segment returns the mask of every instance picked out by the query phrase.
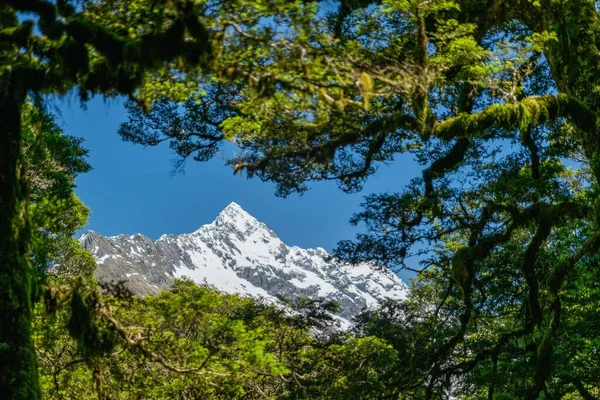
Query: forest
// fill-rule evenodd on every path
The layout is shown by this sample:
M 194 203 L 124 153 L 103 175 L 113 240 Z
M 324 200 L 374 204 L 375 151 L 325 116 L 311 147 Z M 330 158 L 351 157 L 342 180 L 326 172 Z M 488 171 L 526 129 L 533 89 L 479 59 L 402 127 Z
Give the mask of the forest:
M 0 0 L 0 397 L 14 400 L 77 399 L 594 399 L 600 397 L 600 15 L 599 3 L 585 0 Z M 395 271 L 413 270 L 409 299 L 362 311 L 349 331 L 328 330 L 336 304 L 304 297 L 284 310 L 259 300 L 219 292 L 183 279 L 159 294 L 137 298 L 121 285 L 100 285 L 94 278 L 95 261 L 74 236 L 86 223 L 90 211 L 75 194 L 76 177 L 92 169 L 84 141 L 64 134 L 52 111 L 51 100 L 74 95 L 82 105 L 94 97 L 125 98 L 128 120 L 113 135 L 140 146 L 168 146 L 176 156 L 175 169 L 214 158 L 225 145 L 239 149 L 226 161 L 232 173 L 274 183 L 279 197 L 302 194 L 318 181 L 332 181 L 342 192 L 358 193 L 378 168 L 408 154 L 422 169 L 408 185 L 394 185 L 382 193 L 368 195 L 349 223 L 364 227 L 363 233 L 339 243 L 334 256 L 348 263 L 370 262 Z

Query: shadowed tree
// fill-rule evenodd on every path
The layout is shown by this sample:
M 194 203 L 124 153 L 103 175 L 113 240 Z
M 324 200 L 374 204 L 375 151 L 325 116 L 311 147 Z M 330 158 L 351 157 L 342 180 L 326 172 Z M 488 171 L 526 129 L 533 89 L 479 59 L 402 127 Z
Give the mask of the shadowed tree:
M 44 94 L 63 94 L 72 89 L 78 89 L 82 101 L 96 93 L 109 95 L 117 93 L 130 94 L 142 83 L 146 72 L 156 70 L 165 62 L 179 58 L 183 64 L 198 65 L 208 61 L 211 50 L 208 32 L 197 18 L 199 11 L 193 1 L 158 1 L 150 8 L 161 23 L 150 25 L 142 35 L 128 35 L 122 30 L 112 29 L 89 17 L 72 2 L 61 0 L 54 2 L 43 0 L 1 0 L 0 5 L 0 263 L 0 391 L 7 399 L 38 399 L 39 393 L 35 354 L 30 334 L 33 301 L 35 296 L 33 267 L 30 261 L 31 237 L 26 208 L 27 188 L 25 184 L 22 155 L 22 112 L 27 96 L 39 97 Z

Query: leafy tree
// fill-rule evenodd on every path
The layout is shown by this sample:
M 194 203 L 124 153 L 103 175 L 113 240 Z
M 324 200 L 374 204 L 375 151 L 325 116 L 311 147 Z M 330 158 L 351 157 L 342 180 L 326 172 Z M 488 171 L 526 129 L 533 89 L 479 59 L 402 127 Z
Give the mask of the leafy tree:
M 49 114 L 38 105 L 27 103 L 23 107 L 22 135 L 23 139 L 23 158 L 26 169 L 24 180 L 28 188 L 27 208 L 32 234 L 30 253 L 30 261 L 37 275 L 34 301 L 38 303 L 38 309 L 46 312 L 38 312 L 34 340 L 37 354 L 43 368 L 47 368 L 51 352 L 43 351 L 49 348 L 48 341 L 52 342 L 57 351 L 69 353 L 65 343 L 72 343 L 75 349 L 77 345 L 85 351 L 88 347 L 81 347 L 91 338 L 80 336 L 82 326 L 97 323 L 84 319 L 92 314 L 79 308 L 83 294 L 90 298 L 98 293 L 92 274 L 97 264 L 90 254 L 83 250 L 79 241 L 73 238 L 77 230 L 81 229 L 87 221 L 88 210 L 74 194 L 75 178 L 80 173 L 87 172 L 91 167 L 86 161 L 87 151 L 82 146 L 82 139 L 65 136 Z M 62 320 L 55 317 L 57 308 L 65 304 L 70 306 L 70 315 L 77 315 L 77 319 Z M 48 331 L 56 333 L 57 328 L 62 336 L 74 336 L 70 339 L 47 336 Z
M 95 265 L 93 259 L 82 250 L 78 241 L 72 237 L 87 222 L 88 210 L 74 193 L 75 179 L 78 174 L 87 172 L 92 168 L 85 159 L 87 152 L 82 146 L 82 139 L 66 136 L 56 124 L 53 117 L 44 110 L 27 102 L 23 107 L 22 123 L 24 178 L 28 192 L 27 202 L 28 206 L 28 215 L 32 234 L 30 254 L 32 264 L 39 278 L 35 281 L 39 286 L 48 275 L 55 275 L 76 277 L 85 276 L 90 277 Z
M 600 243 L 597 224 L 599 220 L 600 140 L 598 135 L 599 21 L 596 4 L 591 1 L 423 1 L 342 1 L 324 17 L 314 3 L 296 3 L 276 15 L 258 7 L 247 12 L 248 19 L 230 27 L 239 34 L 223 41 L 224 54 L 215 73 L 198 76 L 184 98 L 169 95 L 171 73 L 159 77 L 161 93 L 143 87 L 151 106 L 148 114 L 132 105 L 130 121 L 119 130 L 124 139 L 153 146 L 167 139 L 182 158 L 205 159 L 222 140 L 232 141 L 242 149 L 230 162 L 235 170 L 277 183 L 279 195 L 305 191 L 313 180 L 336 180 L 345 191 L 357 191 L 378 165 L 406 152 L 413 155 L 424 171 L 401 192 L 368 196 L 353 222 L 366 224 L 369 232 L 339 245 L 338 255 L 350 261 L 371 261 L 393 268 L 405 268 L 408 256 L 420 256 L 420 275 L 414 301 L 435 310 L 414 328 L 444 327 L 417 365 L 424 374 L 415 374 L 413 386 L 420 386 L 426 399 L 453 394 L 473 397 L 534 399 L 576 395 L 591 399 L 599 389 L 591 377 L 596 364 L 576 361 L 577 354 L 587 359 L 597 348 L 595 318 L 586 318 L 593 328 L 579 326 L 586 311 L 576 294 L 589 295 L 598 285 L 593 270 Z M 583 329 L 585 338 L 577 339 L 576 329 Z
M 54 310 L 46 310 L 41 303 L 37 311 L 42 318 L 36 319 L 35 331 L 40 338 L 38 349 L 42 361 L 41 376 L 43 394 L 49 398 L 111 398 L 134 399 L 186 398 L 223 399 L 295 398 L 292 393 L 299 394 L 304 398 L 313 367 L 310 363 L 320 361 L 323 347 L 311 336 L 309 327 L 302 325 L 283 311 L 255 300 L 234 295 L 221 294 L 212 288 L 185 281 L 175 281 L 174 287 L 157 295 L 139 298 L 111 288 L 97 299 L 96 307 L 98 328 L 117 335 L 110 348 L 91 355 L 70 335 L 66 334 L 68 322 L 72 318 L 73 310 L 63 292 Z
M 75 2 L 36 0 L 2 0 L 0 4 L 1 59 L 0 64 L 0 177 L 0 294 L 0 390 L 6 398 L 23 399 L 38 399 L 39 395 L 36 361 L 30 333 L 33 301 L 35 297 L 33 265 L 28 260 L 32 244 L 26 201 L 27 189 L 24 179 L 22 121 L 27 95 L 38 97 L 46 93 L 63 94 L 77 87 L 83 101 L 91 94 L 132 93 L 142 82 L 145 73 L 156 69 L 164 62 L 180 57 L 182 62 L 195 65 L 207 60 L 211 48 L 207 31 L 196 17 L 197 5 L 190 1 L 158 2 L 151 9 L 162 23 L 149 26 L 141 36 L 126 35 L 86 16 Z

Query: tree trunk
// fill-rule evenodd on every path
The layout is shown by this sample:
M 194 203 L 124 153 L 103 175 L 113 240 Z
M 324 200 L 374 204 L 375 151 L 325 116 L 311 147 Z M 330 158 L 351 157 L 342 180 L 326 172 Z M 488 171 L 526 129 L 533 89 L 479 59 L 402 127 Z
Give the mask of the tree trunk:
M 30 236 L 26 213 L 26 188 L 21 175 L 21 96 L 16 96 L 13 90 L 0 94 L 0 391 L 3 399 L 28 400 L 38 400 L 40 396 L 36 356 L 31 333 L 32 311 L 32 288 L 34 281 L 33 271 L 28 259 L 28 253 Z

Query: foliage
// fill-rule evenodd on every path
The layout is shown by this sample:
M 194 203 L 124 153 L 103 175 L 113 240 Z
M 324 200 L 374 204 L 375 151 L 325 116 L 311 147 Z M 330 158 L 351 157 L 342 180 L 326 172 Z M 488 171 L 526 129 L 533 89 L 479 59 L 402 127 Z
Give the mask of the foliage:
M 1 0 L 0 5 L 0 152 L 0 316 L 0 390 L 6 398 L 23 399 L 38 399 L 39 395 L 36 360 L 31 336 L 32 302 L 38 292 L 37 267 L 46 263 L 54 249 L 41 249 L 50 242 L 39 238 L 38 232 L 33 233 L 28 211 L 23 152 L 25 144 L 22 129 L 22 121 L 27 112 L 26 100 L 30 95 L 40 104 L 44 94 L 65 94 L 75 88 L 84 102 L 92 95 L 132 94 L 142 84 L 147 73 L 158 71 L 166 62 L 177 61 L 183 65 L 197 66 L 206 64 L 212 53 L 211 41 L 205 26 L 197 19 L 198 4 L 191 0 L 154 2 L 159 6 L 151 9 L 155 17 L 140 36 L 124 34 L 107 23 L 89 18 L 82 9 L 85 1 L 15 0 Z M 50 198 L 36 202 L 37 223 L 48 218 L 50 213 L 58 215 L 70 207 L 81 210 L 82 206 L 72 197 L 54 207 Z M 58 145 L 49 136 L 47 145 L 59 154 Z M 32 152 L 37 163 L 40 154 L 34 140 Z M 77 149 L 77 143 L 63 143 L 66 149 Z M 28 257 L 33 249 L 37 258 L 32 265 Z M 50 237 L 60 227 L 48 227 Z M 69 182 L 62 182 L 63 190 L 69 191 Z M 48 178 L 32 173 L 29 178 Z M 86 258 L 81 254 L 76 254 L 77 258 Z M 71 157 L 64 152 L 61 157 Z
M 344 399 L 352 393 L 358 393 L 364 398 L 383 398 L 384 380 L 391 374 L 396 361 L 396 351 L 379 338 L 339 338 L 334 342 L 312 336 L 308 325 L 299 326 L 296 319 L 285 311 L 249 298 L 222 294 L 213 289 L 185 281 L 177 281 L 172 289 L 144 298 L 134 297 L 112 289 L 99 298 L 98 315 L 99 329 L 116 332 L 118 336 L 111 351 L 100 352 L 101 348 L 95 345 L 96 359 L 91 363 L 77 341 L 65 333 L 67 322 L 73 317 L 73 308 L 63 299 L 49 315 L 41 303 L 37 309 L 36 333 L 39 337 L 38 351 L 42 363 L 41 378 L 43 393 L 46 398 L 108 398 L 131 399 L 193 398 L 214 399 L 305 398 Z
M 53 117 L 45 111 L 27 102 L 23 111 L 23 147 L 25 170 L 25 180 L 28 186 L 28 213 L 33 234 L 31 252 L 35 267 L 42 279 L 50 269 L 54 274 L 69 274 L 73 276 L 90 276 L 95 266 L 94 261 L 81 250 L 78 241 L 72 237 L 87 222 L 88 210 L 74 194 L 75 179 L 78 174 L 87 172 L 92 168 L 85 159 L 87 152 L 82 146 L 82 139 L 65 136 L 55 122 Z
M 401 329 L 391 321 L 378 335 L 412 346 L 408 381 L 397 384 L 416 397 L 431 399 L 446 396 L 531 399 L 579 396 L 592 399 L 598 394 L 596 362 L 590 361 L 597 350 L 597 320 L 587 314 L 584 297 L 596 308 L 592 294 L 597 290 L 596 263 L 600 242 L 598 234 L 600 165 L 598 102 L 600 27 L 596 3 L 589 1 L 421 1 L 342 1 L 324 11 L 311 2 L 291 2 L 284 8 L 265 8 L 260 1 L 234 25 L 215 17 L 214 28 L 224 39 L 211 69 L 182 77 L 176 70 L 159 77 L 163 90 L 155 96 L 143 87 L 144 100 L 177 112 L 178 118 L 195 121 L 195 130 L 164 130 L 170 114 L 136 111 L 119 132 L 125 139 L 151 145 L 168 139 L 181 156 L 205 159 L 206 147 L 190 148 L 186 141 L 197 141 L 213 149 L 226 139 L 242 149 L 229 161 L 235 170 L 276 182 L 280 196 L 304 191 L 313 180 L 336 180 L 345 191 L 359 190 L 378 164 L 408 152 L 423 166 L 423 174 L 398 193 L 373 194 L 365 198 L 364 209 L 351 220 L 367 226 L 367 232 L 340 244 L 337 255 L 349 261 L 370 261 L 396 269 L 409 267 L 419 272 L 410 304 L 412 322 Z M 173 78 L 180 85 L 187 81 L 188 97 L 168 95 Z M 201 108 L 225 105 L 216 120 Z M 149 140 L 140 134 L 153 121 L 159 121 Z M 182 101 L 194 102 L 199 107 L 175 107 Z M 214 142 L 201 136 L 209 126 Z M 402 360 L 406 348 L 394 347 Z
M 596 4 L 588 0 L 554 1 L 345 0 L 325 10 L 315 2 L 274 0 L 196 1 L 91 0 L 82 3 L 8 0 L 0 3 L 2 89 L 0 93 L 0 280 L 3 289 L 0 301 L 0 387 L 16 398 L 37 398 L 35 366 L 29 335 L 31 302 L 36 294 L 31 266 L 65 268 L 66 290 L 47 293 L 47 324 L 35 325 L 45 390 L 53 396 L 101 397 L 255 398 L 260 397 L 359 398 L 595 398 L 598 394 L 598 265 L 600 207 L 599 70 L 600 25 Z M 89 257 L 79 252 L 69 236 L 85 219 L 85 209 L 72 194 L 72 177 L 86 169 L 80 144 L 58 135 L 50 120 L 24 104 L 27 94 L 64 93 L 77 86 L 82 100 L 95 93 L 129 95 L 131 119 L 119 129 L 124 139 L 147 146 L 167 141 L 183 160 L 191 157 L 203 162 L 214 155 L 223 141 L 231 141 L 241 149 L 230 161 L 235 171 L 276 182 L 280 196 L 305 191 L 312 180 L 336 180 L 345 191 L 358 191 L 379 164 L 409 152 L 425 170 L 401 192 L 369 195 L 353 222 L 366 224 L 367 232 L 340 244 L 337 254 L 349 261 L 370 261 L 392 268 L 405 268 L 411 255 L 419 260 L 411 297 L 403 306 L 389 305 L 361 316 L 355 337 L 313 338 L 308 329 L 275 309 L 180 282 L 171 292 L 143 299 L 99 295 L 91 282 L 72 277 L 69 264 L 88 272 Z M 322 316 L 309 299 L 299 306 L 309 318 Z M 36 20 L 17 19 L 17 12 L 32 12 Z M 27 184 L 36 189 L 26 206 Z

